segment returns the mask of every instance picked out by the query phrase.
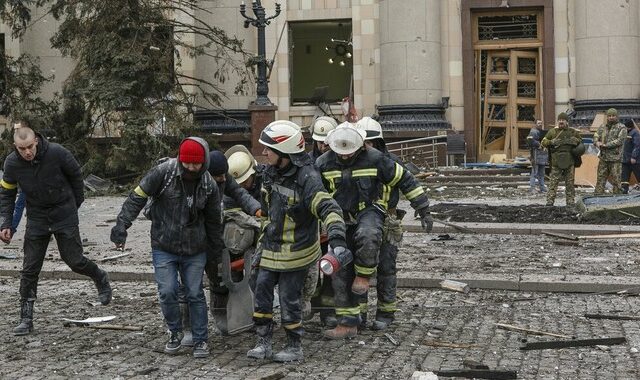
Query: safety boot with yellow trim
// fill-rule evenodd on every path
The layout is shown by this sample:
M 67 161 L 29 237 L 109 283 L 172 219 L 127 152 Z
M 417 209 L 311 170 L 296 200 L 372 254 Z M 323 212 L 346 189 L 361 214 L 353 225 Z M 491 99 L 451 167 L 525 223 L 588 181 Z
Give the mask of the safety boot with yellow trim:
M 247 357 L 257 359 L 271 359 L 273 354 L 272 351 L 272 341 L 273 325 L 270 323 L 266 325 L 260 325 L 256 327 L 256 332 L 258 336 L 258 339 L 255 347 L 247 352 Z

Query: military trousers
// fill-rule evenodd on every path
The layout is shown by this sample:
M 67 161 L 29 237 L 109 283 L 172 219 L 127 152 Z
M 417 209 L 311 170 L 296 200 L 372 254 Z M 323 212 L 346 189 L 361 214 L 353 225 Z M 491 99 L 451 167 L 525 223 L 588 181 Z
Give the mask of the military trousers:
M 613 194 L 621 194 L 621 176 L 622 166 L 621 161 L 608 161 L 600 160 L 598 165 L 597 174 L 597 181 L 596 186 L 594 192 L 595 195 L 599 195 L 604 194 L 605 186 L 608 178 L 613 187 Z
M 547 205 L 553 205 L 556 197 L 557 188 L 560 181 L 564 181 L 566 198 L 566 204 L 571 207 L 575 205 L 575 187 L 574 183 L 575 179 L 575 169 L 573 165 L 564 169 L 554 166 L 551 169 L 546 202 Z

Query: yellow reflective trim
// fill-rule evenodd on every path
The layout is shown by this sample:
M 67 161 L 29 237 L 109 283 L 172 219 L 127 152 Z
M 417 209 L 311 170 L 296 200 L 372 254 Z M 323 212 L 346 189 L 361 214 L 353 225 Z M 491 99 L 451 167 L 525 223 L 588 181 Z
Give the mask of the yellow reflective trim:
M 135 193 L 141 197 L 146 198 L 148 198 L 148 196 L 140 186 L 137 186 L 134 190 Z
M 366 277 L 370 277 L 372 275 L 376 272 L 376 267 L 367 267 L 356 265 L 354 265 L 355 271 L 357 275 L 361 275 Z
M 287 215 L 285 215 L 284 220 L 282 236 L 283 245 L 284 244 L 290 243 L 288 244 L 294 243 L 295 239 L 295 222 Z
M 411 191 L 406 194 L 405 195 L 406 198 L 411 201 L 420 195 L 424 193 L 424 190 L 422 186 L 420 186 Z
M 376 204 L 380 205 L 380 206 L 386 210 L 388 209 L 388 203 L 382 200 L 378 200 L 377 202 L 376 200 Z
M 383 183 L 382 190 L 382 194 L 381 201 L 385 203 L 385 204 L 388 203 L 389 200 L 393 189 L 391 186 L 384 184 Z
M 322 175 L 329 183 L 329 191 L 332 195 L 336 190 L 335 179 L 340 178 L 341 178 L 342 174 L 340 171 L 330 171 L 326 172 L 323 172 Z
M 377 310 L 379 311 L 386 312 L 395 312 L 398 310 L 396 304 L 396 302 L 382 303 L 384 302 L 378 302 L 377 306 Z
M 316 261 L 321 252 L 319 239 L 317 239 L 312 246 L 296 251 L 291 251 L 291 244 L 282 244 L 279 251 L 272 251 L 263 249 L 262 255 L 260 263 L 260 267 L 278 271 L 295 269 L 304 267 L 309 265 Z
M 302 326 L 302 323 L 299 322 L 297 323 L 287 325 L 283 325 L 284 328 L 288 330 L 292 330 Z
M 365 177 L 367 176 L 376 177 L 378 174 L 377 168 L 371 168 L 367 169 L 361 169 L 353 170 L 352 173 L 352 177 Z
M 14 184 L 4 181 L 4 179 L 0 181 L 0 186 L 8 190 L 13 190 L 17 188 L 17 184 Z
M 337 317 L 338 316 L 359 316 L 360 312 L 360 308 L 359 307 L 345 308 L 340 308 L 336 307 L 335 309 Z
M 253 315 L 254 318 L 262 318 L 271 319 L 273 318 L 273 314 L 271 313 L 262 313 L 254 312 Z
M 338 214 L 334 212 L 330 212 L 327 216 L 323 221 L 324 225 L 328 226 L 332 224 L 333 223 L 344 223 L 344 221 L 343 217 Z
M 397 163 L 395 163 L 395 171 L 394 178 L 387 184 L 391 187 L 395 187 L 398 184 L 401 179 L 403 174 L 404 174 L 404 170 L 402 166 Z
M 322 191 L 316 193 L 311 203 L 311 210 L 312 214 L 318 218 L 319 216 L 317 210 L 318 207 L 321 202 L 325 200 L 329 200 L 333 198 L 327 193 Z
M 368 304 L 366 303 L 360 303 L 359 305 L 360 313 L 365 314 L 367 313 L 368 309 Z

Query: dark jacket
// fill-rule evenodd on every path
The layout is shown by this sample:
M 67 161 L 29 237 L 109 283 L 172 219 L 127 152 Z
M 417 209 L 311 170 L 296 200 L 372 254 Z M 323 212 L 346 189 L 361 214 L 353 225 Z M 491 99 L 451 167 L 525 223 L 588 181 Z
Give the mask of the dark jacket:
M 263 173 L 267 166 L 263 164 L 259 164 L 255 166 L 254 180 L 253 184 L 251 188 L 247 190 L 250 196 L 258 202 L 258 208 L 260 208 L 261 193 L 261 189 L 263 180 Z M 225 190 L 223 199 L 224 205 L 225 210 L 238 208 L 242 208 L 238 202 L 232 197 L 227 195 Z M 255 215 L 255 210 L 254 212 L 249 215 Z M 245 211 L 246 213 L 250 212 Z
M 53 232 L 72 226 L 77 226 L 79 222 L 77 210 L 84 201 L 82 174 L 78 163 L 70 152 L 59 144 L 48 142 L 42 135 L 35 133 L 38 141 L 36 156 L 33 161 L 25 161 L 17 151 L 12 152 L 5 161 L 3 178 L 1 182 L 0 197 L 0 225 L 2 229 L 11 228 L 17 187 L 19 185 L 25 194 L 28 213 L 27 228 Z
M 544 131 L 542 131 L 534 127 L 535 128 L 531 128 L 530 132 L 527 137 L 527 141 L 530 148 L 531 162 L 532 165 L 544 165 L 548 164 L 549 155 L 547 150 L 541 145 L 541 141 L 543 138 Z
M 261 237 L 262 253 L 260 267 L 275 271 L 288 271 L 299 270 L 314 264 L 321 253 L 318 220 L 326 227 L 331 247 L 346 246 L 346 229 L 341 209 L 323 187 L 320 175 L 312 165 L 310 157 L 305 153 L 300 153 L 305 156 L 281 170 L 269 165 L 264 173 L 262 209 L 267 219 L 263 224 Z
M 246 213 L 252 216 L 260 209 L 260 202 L 252 196 L 246 189 L 242 188 L 232 176 L 228 172 L 224 183 L 218 184 L 219 191 L 223 196 L 224 208 L 227 209 L 227 205 L 230 201 L 233 205 L 233 208 L 241 208 Z
M 631 158 L 635 159 L 637 164 L 640 163 L 640 132 L 635 128 L 627 129 L 627 134 L 624 145 L 622 163 L 630 163 Z
M 388 208 L 393 188 L 397 187 L 411 203 L 412 208 L 418 210 L 428 207 L 429 203 L 427 196 L 423 188 L 411 174 L 401 165 L 374 148 L 370 148 L 359 152 L 352 162 L 348 164 L 341 163 L 336 154 L 332 151 L 326 152 L 316 161 L 316 165 L 320 171 L 327 189 L 343 210 L 353 218 L 363 209 L 372 205 L 384 211 Z
M 218 255 L 223 247 L 222 238 L 222 223 L 221 200 L 216 183 L 206 169 L 208 165 L 208 144 L 200 138 L 189 138 L 203 145 L 207 154 L 207 161 L 200 172 L 200 178 L 196 180 L 192 198 L 186 193 L 185 182 L 182 178 L 184 171 L 182 164 L 175 157 L 153 168 L 145 175 L 136 189 L 131 192 L 124 203 L 111 232 L 111 240 L 115 243 L 124 243 L 127 236 L 126 232 L 150 198 L 152 199 L 149 216 L 152 222 L 151 231 L 151 247 L 173 254 L 182 255 L 190 255 L 208 252 L 210 256 Z

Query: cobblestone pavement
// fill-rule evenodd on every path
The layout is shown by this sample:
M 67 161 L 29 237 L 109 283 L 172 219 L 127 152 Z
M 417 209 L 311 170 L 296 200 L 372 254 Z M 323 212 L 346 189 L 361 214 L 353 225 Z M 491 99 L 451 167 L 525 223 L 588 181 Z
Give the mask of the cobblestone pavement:
M 4 379 L 46 379 L 79 378 L 86 379 L 143 378 L 257 379 L 278 373 L 289 379 L 409 379 L 415 370 L 425 371 L 462 368 L 463 359 L 471 359 L 485 363 L 493 369 L 517 370 L 519 379 L 635 379 L 639 378 L 640 321 L 618 321 L 585 319 L 583 313 L 610 313 L 636 314 L 640 305 L 640 298 L 615 295 L 559 294 L 474 291 L 468 294 L 431 290 L 403 289 L 400 293 L 402 312 L 387 333 L 399 344 L 394 345 L 384 333 L 365 330 L 351 341 L 323 341 L 317 317 L 306 323 L 307 333 L 303 342 L 306 360 L 297 364 L 279 364 L 245 358 L 246 351 L 252 348 L 255 337 L 248 332 L 226 338 L 212 333 L 210 340 L 212 353 L 209 359 L 194 359 L 185 347 L 178 355 L 170 356 L 161 353 L 166 337 L 153 283 L 114 283 L 114 300 L 110 306 L 90 306 L 97 296 L 90 281 L 42 280 L 35 312 L 35 331 L 26 337 L 15 337 L 9 333 L 17 319 L 16 278 L 0 278 L 0 306 L 4 313 L 0 326 L 0 375 Z M 622 345 L 524 351 L 519 349 L 525 339 L 529 342 L 550 340 L 554 338 L 525 335 L 521 333 L 497 329 L 493 323 L 504 323 L 581 338 L 626 337 L 627 343 Z M 61 318 L 80 318 L 116 315 L 115 324 L 143 326 L 143 331 L 135 332 L 63 326 Z M 275 335 L 275 348 L 281 347 L 285 339 L 283 331 L 278 329 Z M 435 347 L 443 343 L 456 343 L 466 348 Z M 370 298 L 371 311 L 375 302 Z

